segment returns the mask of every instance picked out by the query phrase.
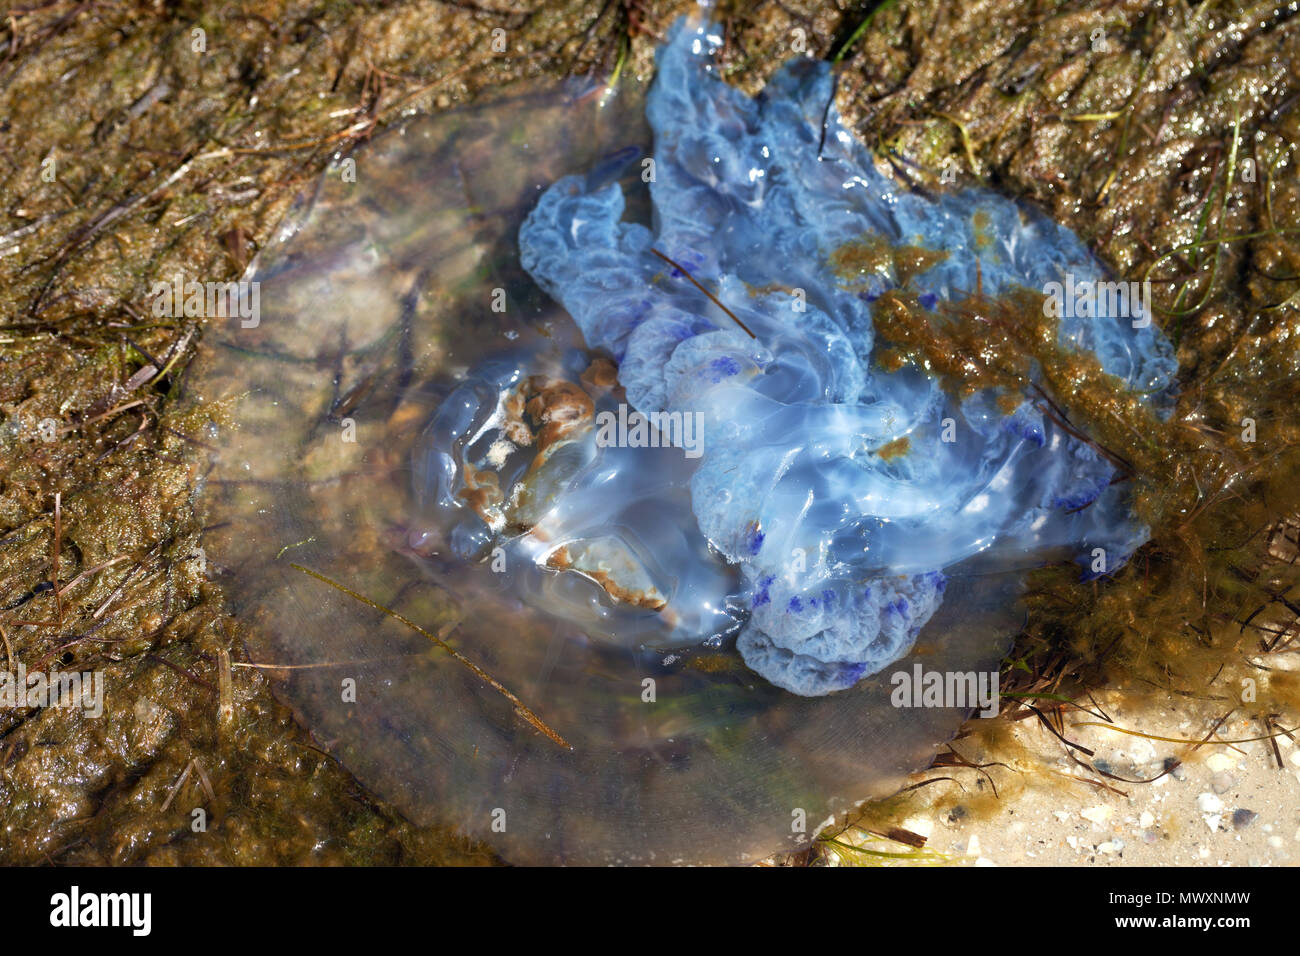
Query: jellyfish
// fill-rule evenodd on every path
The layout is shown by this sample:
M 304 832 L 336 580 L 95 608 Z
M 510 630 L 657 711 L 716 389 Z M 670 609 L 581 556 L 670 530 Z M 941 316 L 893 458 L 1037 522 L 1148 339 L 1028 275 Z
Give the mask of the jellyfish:
M 837 117 L 828 65 L 804 58 L 782 67 L 757 99 L 726 86 L 712 64 L 721 40 L 711 25 L 687 19 L 672 30 L 648 93 L 633 82 L 511 89 L 472 105 L 403 123 L 355 154 L 355 177 L 332 169 L 299 203 L 249 269 L 262 303 L 255 321 L 213 322 L 194 370 L 194 394 L 213 419 L 205 549 L 246 631 L 247 653 L 325 750 L 416 823 L 449 823 L 518 863 L 736 863 L 807 847 L 824 825 L 928 765 L 974 709 L 971 700 L 899 704 L 897 679 L 921 667 L 936 674 L 994 674 L 1025 614 L 1019 602 L 1026 569 L 1059 559 L 1116 569 L 1145 539 L 1113 462 L 1040 393 L 1032 360 L 1019 384 L 959 388 L 923 361 L 886 361 L 885 318 L 902 303 L 922 317 L 970 296 L 992 304 L 1105 281 L 1108 274 L 1076 236 L 1034 210 L 986 190 L 922 194 L 887 174 Z M 1141 309 L 1076 309 L 1072 299 L 1046 323 L 1060 348 L 1088 356 L 1163 415 L 1176 371 L 1170 347 Z

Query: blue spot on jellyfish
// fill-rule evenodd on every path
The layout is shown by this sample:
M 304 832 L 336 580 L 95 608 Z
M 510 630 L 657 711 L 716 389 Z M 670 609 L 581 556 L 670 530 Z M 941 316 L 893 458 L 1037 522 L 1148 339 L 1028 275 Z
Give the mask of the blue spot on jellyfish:
M 799 695 L 822 695 L 847 688 L 905 655 L 944 598 L 947 568 L 973 557 L 1020 568 L 1068 553 L 1089 568 L 1098 554 L 1112 571 L 1146 540 L 1148 530 L 1134 520 L 1112 461 L 1045 414 L 1031 393 L 1008 399 L 993 388 L 954 398 L 935 376 L 913 366 L 887 372 L 877 364 L 873 302 L 903 283 L 896 270 L 878 269 L 850 288 L 834 268 L 834 252 L 850 243 L 913 244 L 936 253 L 909 282 L 926 309 L 978 289 L 993 298 L 1015 289 L 1047 290 L 1069 276 L 1076 284 L 1105 282 L 1105 270 L 1074 233 L 1036 212 L 982 188 L 930 197 L 909 191 L 876 170 L 869 151 L 845 129 L 835 112 L 829 64 L 802 58 L 782 67 L 754 100 L 717 78 L 710 60 L 721 44 L 717 29 L 683 22 L 660 53 L 647 111 L 653 131 L 652 226 L 626 221 L 623 187 L 598 174 L 565 177 L 547 189 L 518 235 L 523 267 L 576 321 L 588 346 L 612 356 L 629 405 L 644 416 L 699 415 L 703 422 L 703 452 L 689 479 L 691 521 L 721 559 L 740 572 L 738 648 L 748 666 L 776 685 Z M 1145 312 L 1072 315 L 1058 320 L 1059 344 L 1095 354 L 1103 369 L 1159 404 L 1177 370 L 1171 347 Z M 907 453 L 894 457 L 881 451 L 905 438 Z

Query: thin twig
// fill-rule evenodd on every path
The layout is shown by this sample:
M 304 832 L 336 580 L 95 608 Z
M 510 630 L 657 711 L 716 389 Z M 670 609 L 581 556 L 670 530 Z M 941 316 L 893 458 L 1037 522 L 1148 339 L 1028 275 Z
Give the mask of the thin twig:
M 320 573 L 292 562 L 290 566 L 331 586 L 365 605 L 390 616 L 432 641 L 504 696 L 515 706 L 517 712 L 531 725 L 557 744 L 571 750 L 572 746 L 544 722 L 515 695 L 493 678 L 479 666 L 447 644 L 443 637 L 460 625 L 453 623 L 444 628 L 441 636 L 435 635 L 397 612 L 383 606 Z
M 690 282 L 736 322 L 736 324 L 752 338 L 756 338 L 755 334 L 725 305 L 711 292 L 695 279 L 693 275 L 685 268 L 656 249 L 649 250 L 658 257 L 682 273 Z

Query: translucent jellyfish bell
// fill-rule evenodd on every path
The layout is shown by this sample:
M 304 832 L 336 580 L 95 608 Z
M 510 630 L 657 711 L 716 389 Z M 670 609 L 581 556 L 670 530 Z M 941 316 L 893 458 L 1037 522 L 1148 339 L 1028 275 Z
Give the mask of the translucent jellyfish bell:
M 746 613 L 707 597 L 730 586 L 728 564 L 700 543 L 685 488 L 695 466 L 674 448 L 657 457 L 614 458 L 612 490 L 592 479 L 588 510 L 573 505 L 556 527 L 582 545 L 559 567 L 555 548 L 476 528 L 468 497 L 450 523 L 438 495 L 455 491 L 433 449 L 472 444 L 482 415 L 504 414 L 497 399 L 525 373 L 578 382 L 601 356 L 588 350 L 574 323 L 520 269 L 517 233 L 546 186 L 580 172 L 590 189 L 617 180 L 628 196 L 627 217 L 649 219 L 639 159 L 651 149 L 639 92 L 569 88 L 513 93 L 488 103 L 416 120 L 383 135 L 355 155 L 355 181 L 333 169 L 301 204 L 249 274 L 259 285 L 260 316 L 211 322 L 197 369 L 197 395 L 220 411 L 204 498 L 210 513 L 205 549 L 248 629 L 248 649 L 317 740 L 364 783 L 418 823 L 449 823 L 521 863 L 729 863 L 805 847 L 828 818 L 895 789 L 906 774 L 928 765 L 972 707 L 894 707 L 893 674 L 991 672 L 1021 622 L 1018 574 L 949 567 L 947 595 L 906 656 L 845 692 L 806 698 L 779 689 L 744 666 L 732 639 Z M 613 597 L 594 570 L 607 568 L 651 597 L 640 604 Z M 577 471 L 580 444 L 560 446 L 548 464 Z M 509 470 L 511 449 L 476 449 Z M 444 647 L 374 605 L 387 609 L 446 642 Z M 684 612 L 666 620 L 659 598 Z

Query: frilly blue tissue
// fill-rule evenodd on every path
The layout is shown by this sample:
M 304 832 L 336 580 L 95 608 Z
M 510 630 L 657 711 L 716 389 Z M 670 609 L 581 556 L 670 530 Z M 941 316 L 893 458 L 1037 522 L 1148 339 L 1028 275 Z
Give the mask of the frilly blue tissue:
M 548 548 L 564 545 L 606 568 L 623 566 L 640 591 L 660 596 L 679 644 L 732 634 L 748 667 L 797 695 L 821 695 L 845 689 L 906 655 L 942 600 L 954 566 L 978 556 L 980 569 L 1023 567 L 1068 556 L 1088 565 L 1102 552 L 1111 572 L 1146 540 L 1109 462 L 1021 395 L 1013 413 L 992 389 L 958 399 L 918 367 L 885 372 L 874 360 L 873 302 L 905 281 L 890 267 L 848 286 L 831 261 L 844 244 L 874 241 L 944 253 L 907 281 L 926 308 L 976 291 L 993 297 L 1019 287 L 1043 292 L 1054 282 L 1104 282 L 1105 270 L 1071 231 L 1006 198 L 978 188 L 931 198 L 909 191 L 875 170 L 870 152 L 843 127 L 834 108 L 832 75 L 827 63 L 800 58 L 781 67 L 760 97 L 751 98 L 718 79 L 711 61 L 722 40 L 713 27 L 683 22 L 660 53 L 647 111 L 655 139 L 651 181 L 652 227 L 624 220 L 625 196 L 609 165 L 558 181 L 545 192 L 519 232 L 524 269 L 574 318 L 589 348 L 612 355 L 629 405 L 647 416 L 697 416 L 703 427 L 698 460 L 667 450 L 610 448 L 590 430 L 573 432 L 567 454 L 551 453 L 545 506 L 563 517 L 548 524 Z M 1158 408 L 1170 393 L 1176 366 L 1169 344 L 1145 313 L 1073 315 L 1058 322 L 1061 344 L 1094 353 L 1103 367 Z M 498 394 L 522 377 L 475 378 L 484 395 L 460 409 L 465 437 L 478 407 L 480 433 Z M 439 480 L 447 501 L 464 465 L 445 459 Z M 638 519 L 624 513 L 638 494 L 660 504 Z M 621 540 L 596 558 L 589 544 L 613 535 Z M 710 288 L 725 311 L 694 284 Z M 592 411 L 614 408 L 606 397 Z

